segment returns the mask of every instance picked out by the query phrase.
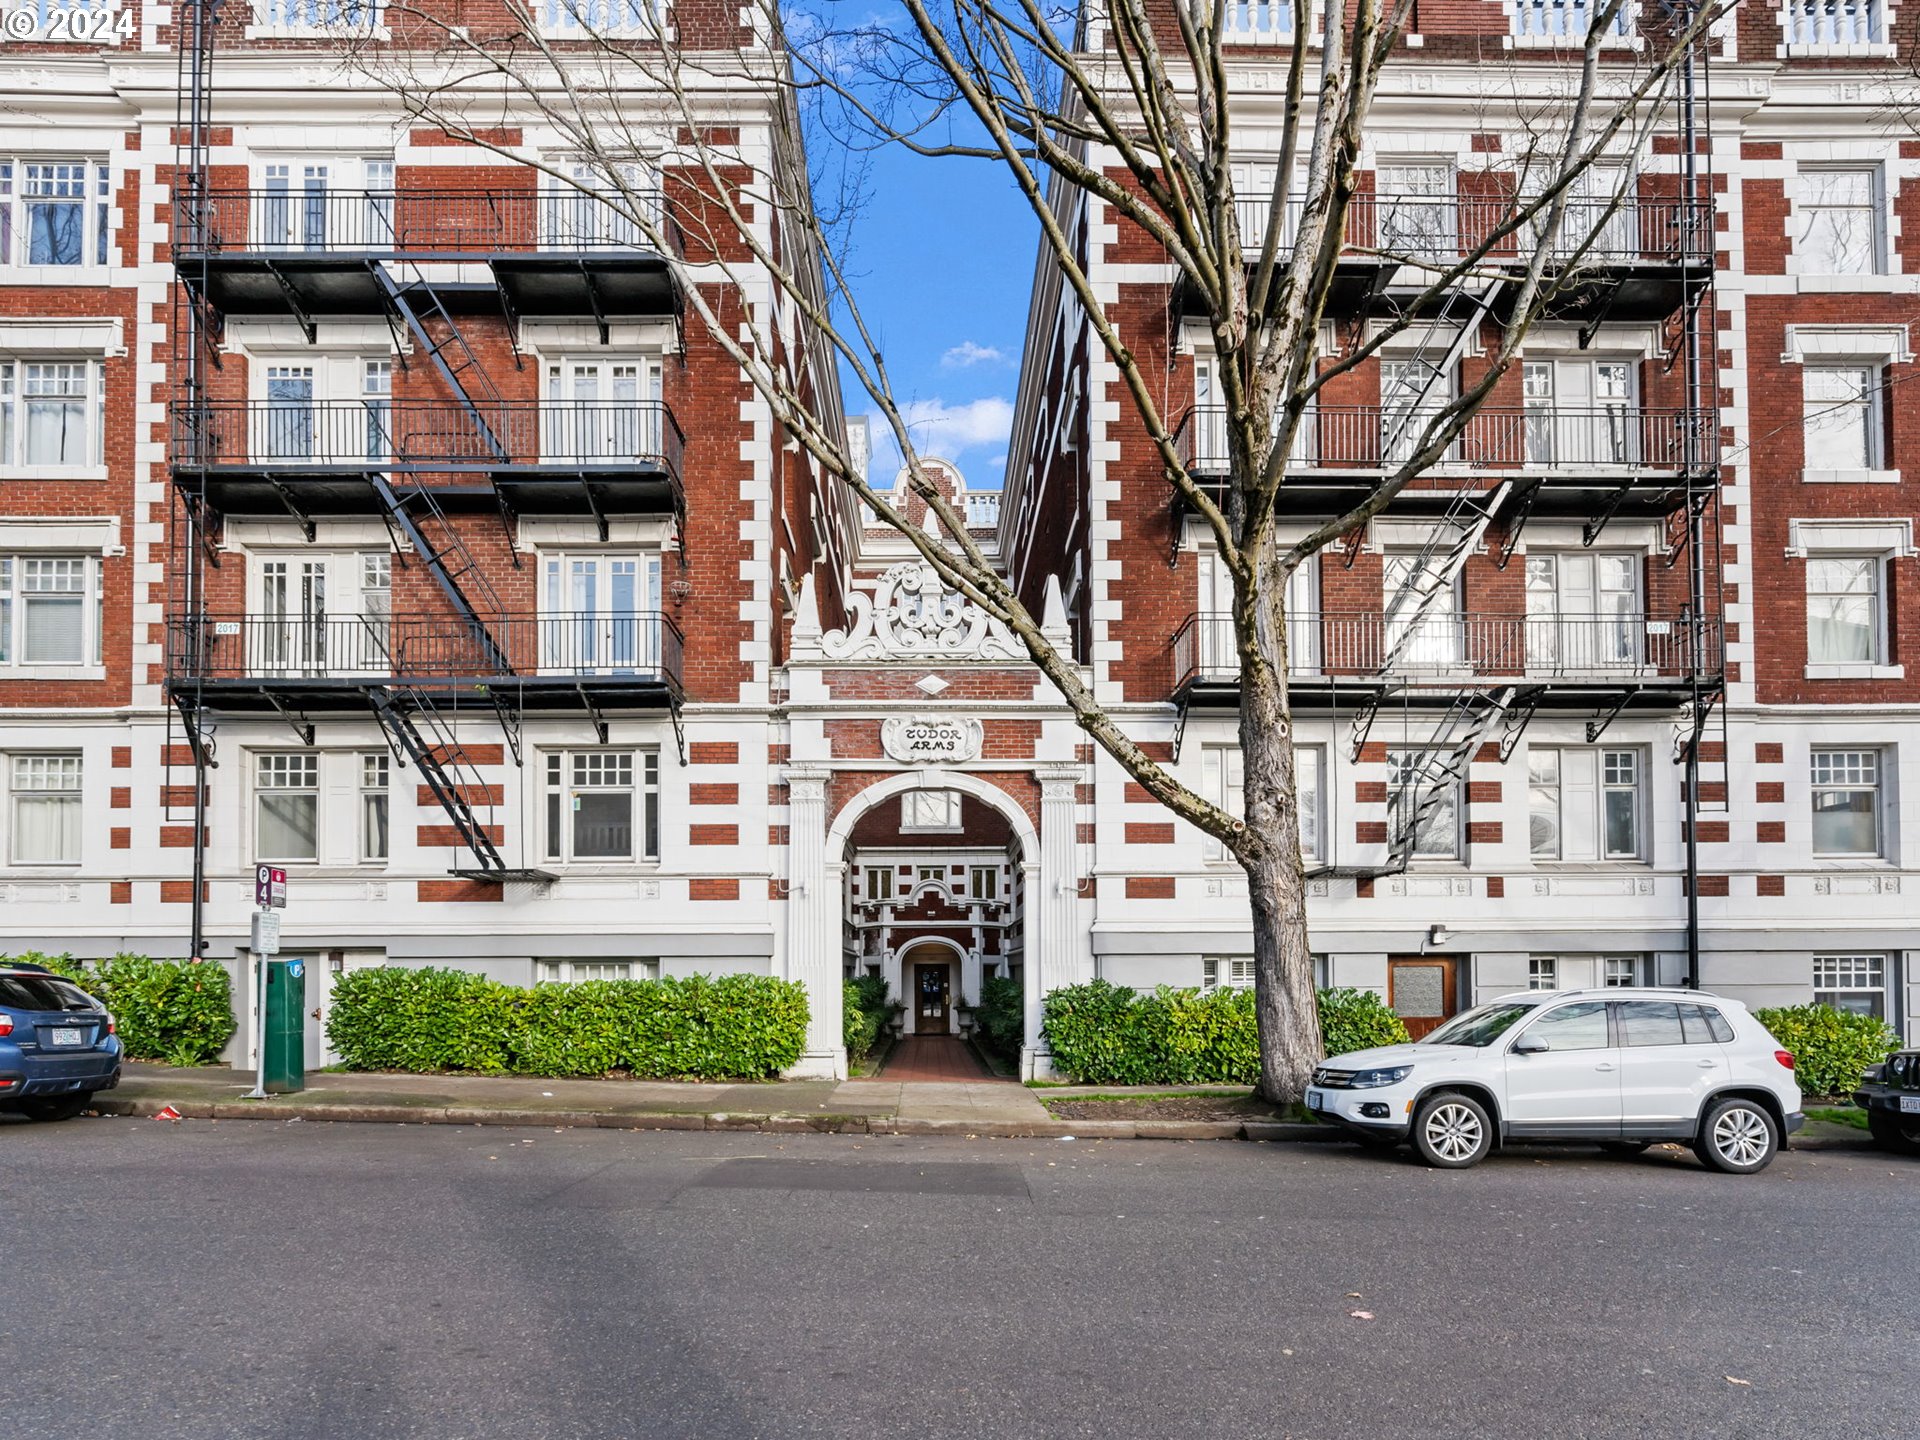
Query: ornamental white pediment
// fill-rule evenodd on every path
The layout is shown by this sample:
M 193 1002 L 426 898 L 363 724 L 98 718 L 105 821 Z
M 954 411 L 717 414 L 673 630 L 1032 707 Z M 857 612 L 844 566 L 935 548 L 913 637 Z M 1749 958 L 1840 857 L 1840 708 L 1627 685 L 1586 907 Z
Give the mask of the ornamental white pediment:
M 873 582 L 871 590 L 857 588 L 848 597 L 849 624 L 844 628 L 826 632 L 820 639 L 821 651 L 828 660 L 1015 661 L 1026 659 L 1025 651 L 1010 631 L 961 594 L 947 587 L 930 565 L 909 560 L 888 568 Z

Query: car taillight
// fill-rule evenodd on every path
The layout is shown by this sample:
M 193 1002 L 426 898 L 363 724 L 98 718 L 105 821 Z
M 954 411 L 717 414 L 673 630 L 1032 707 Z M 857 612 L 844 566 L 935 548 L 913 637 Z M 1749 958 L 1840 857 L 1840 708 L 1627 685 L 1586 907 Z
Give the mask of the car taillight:
M 10 1035 L 14 1027 L 12 1018 L 4 1014 L 0 1014 L 0 1036 Z
M 1790 1071 L 1795 1070 L 1795 1058 L 1792 1052 L 1784 1050 L 1776 1050 L 1775 1057 L 1780 1065 Z
M 117 1034 L 117 1023 L 109 1016 L 106 1023 L 106 1034 L 113 1035 Z

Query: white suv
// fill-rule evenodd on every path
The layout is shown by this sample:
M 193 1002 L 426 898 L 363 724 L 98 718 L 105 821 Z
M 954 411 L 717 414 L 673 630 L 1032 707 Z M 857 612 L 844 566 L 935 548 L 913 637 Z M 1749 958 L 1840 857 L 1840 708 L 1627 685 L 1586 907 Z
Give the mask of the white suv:
M 1611 988 L 1510 994 L 1463 1013 L 1414 1043 L 1333 1056 L 1314 1072 L 1306 1107 L 1368 1143 L 1389 1147 L 1407 1140 L 1428 1164 L 1460 1169 L 1481 1161 L 1502 1140 L 1595 1142 L 1617 1153 L 1637 1153 L 1658 1140 L 1689 1143 L 1706 1165 L 1729 1173 L 1752 1173 L 1767 1166 L 1784 1136 L 1804 1123 L 1792 1057 L 1740 1003 L 1692 990 Z

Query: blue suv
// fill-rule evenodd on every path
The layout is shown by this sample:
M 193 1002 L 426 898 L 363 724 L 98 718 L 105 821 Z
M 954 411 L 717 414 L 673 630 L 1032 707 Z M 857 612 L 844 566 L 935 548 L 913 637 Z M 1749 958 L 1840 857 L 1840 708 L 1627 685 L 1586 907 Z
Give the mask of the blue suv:
M 101 1004 L 70 982 L 37 966 L 0 961 L 0 1113 L 20 1113 L 32 1119 L 54 1121 L 75 1117 L 90 1103 L 95 1092 L 119 1084 L 123 1051 L 113 1021 Z

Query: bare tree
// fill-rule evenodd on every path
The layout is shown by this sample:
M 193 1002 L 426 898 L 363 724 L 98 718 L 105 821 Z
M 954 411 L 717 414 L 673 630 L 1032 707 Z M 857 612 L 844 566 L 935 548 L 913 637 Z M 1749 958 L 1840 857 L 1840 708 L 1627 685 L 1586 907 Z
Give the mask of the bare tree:
M 1264 1095 L 1295 1102 L 1322 1051 L 1309 956 L 1288 685 L 1286 577 L 1326 546 L 1364 526 L 1450 450 L 1514 364 L 1530 330 L 1588 272 L 1588 258 L 1637 201 L 1635 160 L 1670 113 L 1691 48 L 1725 10 L 1724 0 L 1684 11 L 1634 49 L 1612 46 L 1625 0 L 1605 0 L 1553 59 L 1511 67 L 1512 96 L 1489 121 L 1524 139 L 1474 223 L 1439 251 L 1381 221 L 1353 226 L 1360 165 L 1380 77 L 1401 48 L 1412 0 L 1321 0 L 1318 44 L 1286 48 L 1284 117 L 1271 188 L 1237 194 L 1231 116 L 1236 70 L 1225 0 L 1112 0 L 1061 13 L 1035 0 L 903 0 L 890 21 L 844 29 L 784 17 L 776 0 L 748 0 L 758 38 L 743 48 L 701 48 L 679 36 L 595 28 L 589 7 L 563 41 L 528 20 L 458 28 L 435 16 L 431 0 L 395 0 L 388 23 L 410 42 L 360 46 L 354 63 L 397 96 L 408 115 L 599 197 L 665 251 L 671 224 L 687 233 L 686 302 L 824 476 L 907 538 L 942 578 L 1016 634 L 1083 730 L 1158 801 L 1226 846 L 1249 878 Z M 1245 774 L 1243 818 L 1211 804 L 1122 730 L 935 486 L 847 268 L 846 212 L 815 206 L 802 123 L 843 150 L 886 143 L 930 158 L 1001 166 L 1031 208 L 1045 253 L 1122 383 L 1130 422 L 1155 446 L 1170 491 L 1200 522 L 1230 576 Z M 1086 204 L 1101 206 L 1161 247 L 1212 341 L 1228 462 L 1224 486 L 1196 479 L 1170 414 L 1075 244 L 1071 216 Z M 1401 396 L 1385 475 L 1356 503 L 1288 544 L 1279 521 L 1289 455 L 1319 393 L 1416 326 L 1451 358 L 1478 341 L 1487 353 L 1472 383 Z M 900 450 L 909 484 L 944 532 L 929 535 L 867 482 L 848 450 L 833 367 L 863 392 Z M 1358 250 L 1399 269 L 1402 303 L 1334 355 L 1319 344 L 1342 260 Z M 1446 567 L 1430 546 L 1395 604 L 1404 630 L 1424 615 Z M 633 180 L 633 158 L 650 156 L 669 179 L 667 209 Z M 766 105 L 766 131 L 733 128 L 754 94 Z M 531 120 L 560 143 L 537 148 L 506 139 Z M 1454 305 L 1498 288 L 1502 304 Z M 558 153 L 587 160 L 587 172 L 555 165 Z

